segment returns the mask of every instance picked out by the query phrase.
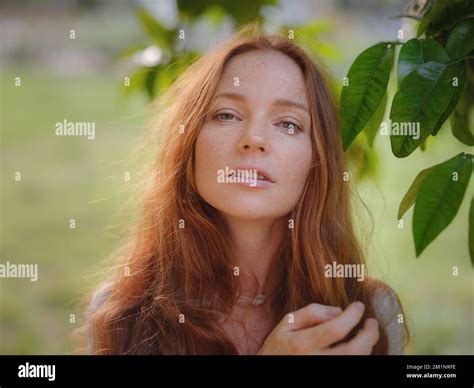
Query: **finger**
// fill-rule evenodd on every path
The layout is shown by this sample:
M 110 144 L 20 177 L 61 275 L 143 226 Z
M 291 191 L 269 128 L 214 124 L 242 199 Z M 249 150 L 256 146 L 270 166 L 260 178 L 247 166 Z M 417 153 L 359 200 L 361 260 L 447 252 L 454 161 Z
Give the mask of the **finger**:
M 323 354 L 332 355 L 370 355 L 373 348 L 379 339 L 379 332 L 377 319 L 372 318 L 368 318 L 365 323 L 364 326 L 353 339 L 345 343 L 338 345 L 333 348 L 329 348 L 322 352 Z
M 339 307 L 330 306 L 314 303 L 312 303 L 294 312 L 287 314 L 282 321 L 283 327 L 288 330 L 298 330 L 313 326 L 326 321 L 339 315 L 343 310 Z
M 338 316 L 315 327 L 305 329 L 301 332 L 303 340 L 310 346 L 317 349 L 325 348 L 330 345 L 344 338 L 350 331 L 359 322 L 363 315 L 365 308 L 364 304 L 360 302 L 355 302 L 350 305 L 340 314 Z

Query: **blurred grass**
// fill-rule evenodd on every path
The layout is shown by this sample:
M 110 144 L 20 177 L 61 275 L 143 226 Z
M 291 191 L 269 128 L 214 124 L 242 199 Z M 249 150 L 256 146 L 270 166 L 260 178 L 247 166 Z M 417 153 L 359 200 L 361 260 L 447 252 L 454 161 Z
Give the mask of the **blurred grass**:
M 81 324 L 77 302 L 82 298 L 87 287 L 87 279 L 95 272 L 94 265 L 108 256 L 119 240 L 121 230 L 117 225 L 124 220 L 119 211 L 128 194 L 123 190 L 126 183 L 123 178 L 124 171 L 130 171 L 133 180 L 134 171 L 125 162 L 143 130 L 144 114 L 144 100 L 138 95 L 124 101 L 120 94 L 120 85 L 116 77 L 104 74 L 76 77 L 60 77 L 27 69 L 9 69 L 2 74 L 2 219 L 1 254 L 2 262 L 39 264 L 39 279 L 36 283 L 23 279 L 3 279 L 0 284 L 1 353 L 29 354 L 42 353 L 63 353 L 72 351 L 70 332 Z M 96 139 L 90 141 L 85 137 L 55 136 L 55 122 L 65 119 L 72 121 L 91 121 L 96 123 Z M 14 87 L 14 78 L 19 74 L 22 78 L 22 87 Z M 76 229 L 69 229 L 69 219 L 76 219 Z M 69 314 L 76 314 L 76 324 L 69 324 Z M 14 181 L 15 171 L 21 171 L 21 182 Z

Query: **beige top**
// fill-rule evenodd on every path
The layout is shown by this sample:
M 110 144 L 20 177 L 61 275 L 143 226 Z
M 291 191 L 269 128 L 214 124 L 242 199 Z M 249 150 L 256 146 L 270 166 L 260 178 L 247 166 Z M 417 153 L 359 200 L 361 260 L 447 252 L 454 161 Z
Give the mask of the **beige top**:
M 402 310 L 395 293 L 390 287 L 378 287 L 374 295 L 373 304 L 377 317 L 376 317 L 385 329 L 388 339 L 388 355 L 402 355 L 404 351 L 405 341 L 405 333 L 404 322 L 405 318 L 403 315 Z
M 388 355 L 402 355 L 404 348 L 404 324 L 402 323 L 405 318 L 401 316 L 402 311 L 395 293 L 390 287 L 378 287 L 375 292 L 373 302 L 377 317 L 376 317 L 385 329 L 388 339 Z M 88 320 L 93 313 L 104 301 L 110 290 L 111 284 L 107 284 L 95 292 L 88 309 Z M 93 340 L 89 336 L 88 345 L 89 353 L 92 353 L 92 348 Z

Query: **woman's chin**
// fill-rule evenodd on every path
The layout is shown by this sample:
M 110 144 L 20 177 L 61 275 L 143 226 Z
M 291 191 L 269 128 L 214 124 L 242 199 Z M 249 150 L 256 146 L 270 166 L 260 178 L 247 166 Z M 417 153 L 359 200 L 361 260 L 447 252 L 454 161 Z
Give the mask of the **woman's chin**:
M 261 203 L 250 203 L 246 205 L 241 204 L 237 207 L 233 206 L 232 208 L 222 208 L 221 212 L 225 215 L 244 220 L 262 220 L 267 219 L 267 220 L 280 218 L 282 215 L 279 209 L 274 209 L 268 208 L 268 204 L 263 206 Z

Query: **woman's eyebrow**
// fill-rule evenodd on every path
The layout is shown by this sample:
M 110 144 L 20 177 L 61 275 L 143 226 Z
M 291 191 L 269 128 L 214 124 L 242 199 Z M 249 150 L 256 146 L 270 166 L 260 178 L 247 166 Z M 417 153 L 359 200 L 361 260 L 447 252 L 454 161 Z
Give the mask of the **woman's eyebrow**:
M 237 93 L 229 92 L 222 92 L 224 93 L 220 93 L 215 96 L 215 99 L 221 98 L 225 98 L 232 99 L 244 102 L 247 99 L 242 95 Z
M 290 100 L 286 99 L 278 99 L 274 101 L 273 101 L 272 105 L 277 106 L 286 106 L 295 107 L 305 111 L 309 114 L 309 109 L 305 104 Z M 222 98 L 226 98 L 244 102 L 246 101 L 246 99 L 244 95 L 238 93 L 228 92 L 223 92 L 223 93 L 216 94 L 215 99 Z
M 286 99 L 278 99 L 273 102 L 273 105 L 278 106 L 286 106 L 295 107 L 301 109 L 305 111 L 309 114 L 309 108 L 304 104 L 290 100 Z

